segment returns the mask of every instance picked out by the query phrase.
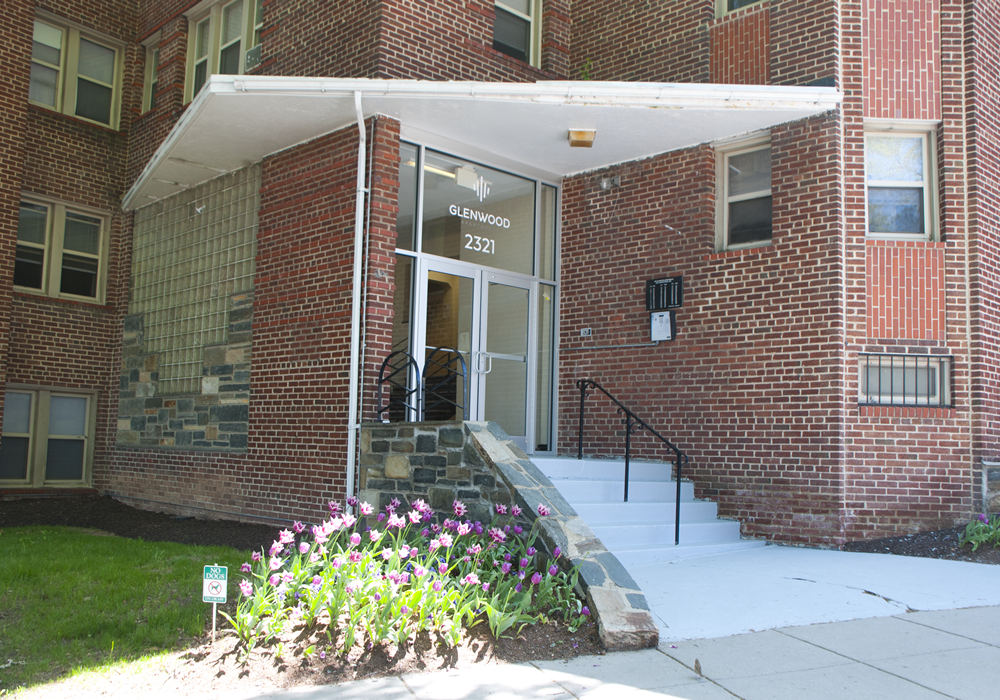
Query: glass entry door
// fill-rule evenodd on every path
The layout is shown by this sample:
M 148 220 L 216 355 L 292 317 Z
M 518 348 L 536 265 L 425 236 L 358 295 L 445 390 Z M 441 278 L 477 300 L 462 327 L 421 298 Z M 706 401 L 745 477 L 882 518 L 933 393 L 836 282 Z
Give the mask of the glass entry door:
M 465 414 L 472 420 L 496 421 L 525 450 L 530 443 L 534 408 L 530 399 L 534 382 L 531 316 L 533 294 L 531 280 L 446 261 L 424 262 L 417 284 L 420 327 L 415 335 L 415 357 L 422 363 L 421 370 L 424 376 L 424 419 L 429 420 L 459 419 Z M 464 380 L 459 370 L 464 367 Z
M 528 365 L 530 290 L 527 286 L 520 286 L 514 279 L 504 279 L 493 273 L 486 273 L 483 281 L 485 294 L 485 313 L 481 328 L 479 365 L 476 369 L 480 382 L 480 414 L 484 419 L 496 422 L 510 435 L 518 440 L 522 448 L 527 444 L 528 382 L 529 376 Z

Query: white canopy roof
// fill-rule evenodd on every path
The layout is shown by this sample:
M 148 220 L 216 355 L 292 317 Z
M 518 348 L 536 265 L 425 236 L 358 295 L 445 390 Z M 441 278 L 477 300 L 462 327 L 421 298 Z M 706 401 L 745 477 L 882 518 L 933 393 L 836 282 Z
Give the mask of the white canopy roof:
M 133 210 L 262 159 L 266 156 L 356 123 L 355 95 L 359 95 L 364 117 L 380 114 L 399 119 L 404 136 L 435 145 L 460 144 L 464 155 L 555 181 L 569 175 L 766 128 L 831 110 L 840 104 L 841 95 L 833 88 L 577 81 L 522 83 L 456 82 L 212 75 L 124 197 L 123 208 Z M 570 129 L 596 129 L 596 138 L 591 148 L 570 147 L 567 136 Z

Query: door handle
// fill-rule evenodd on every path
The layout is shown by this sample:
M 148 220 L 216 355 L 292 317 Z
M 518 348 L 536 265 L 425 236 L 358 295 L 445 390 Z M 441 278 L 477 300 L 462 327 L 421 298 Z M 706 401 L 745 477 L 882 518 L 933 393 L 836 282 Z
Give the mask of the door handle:
M 488 362 L 487 368 L 481 373 L 486 375 L 492 372 L 492 356 L 488 351 L 483 353 Z

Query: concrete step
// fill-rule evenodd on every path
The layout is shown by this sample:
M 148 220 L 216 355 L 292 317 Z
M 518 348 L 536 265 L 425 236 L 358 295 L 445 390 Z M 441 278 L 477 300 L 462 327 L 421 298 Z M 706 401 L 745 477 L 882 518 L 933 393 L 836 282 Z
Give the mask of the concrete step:
M 649 561 L 651 557 L 665 559 L 706 555 L 721 548 L 739 548 L 758 545 L 753 542 L 740 540 L 740 522 L 718 519 L 717 505 L 710 501 L 695 501 L 693 483 L 681 480 L 680 546 L 673 546 L 676 485 L 671 478 L 671 465 L 657 462 L 630 461 L 629 502 L 623 502 L 624 460 L 594 459 L 577 460 L 571 457 L 538 457 L 533 460 L 611 552 L 633 563 Z
M 624 460 L 588 459 L 579 460 L 568 457 L 533 457 L 533 462 L 554 482 L 565 479 L 591 479 L 617 481 L 621 482 L 624 476 Z M 672 480 L 672 465 L 659 462 L 638 461 L 632 460 L 629 467 L 630 480 L 649 481 Z
M 633 524 L 639 525 L 650 524 L 673 524 L 675 516 L 675 507 L 673 502 L 641 502 L 631 501 L 627 503 L 620 502 L 612 503 L 572 503 L 573 507 L 582 518 L 593 527 L 598 525 Z M 681 501 L 681 517 L 684 522 L 713 522 L 718 519 L 717 504 L 710 501 Z
M 613 552 L 630 550 L 648 547 L 660 547 L 674 542 L 674 528 L 672 524 L 634 525 L 591 525 L 592 529 L 608 549 Z M 724 544 L 740 540 L 740 531 L 739 522 L 733 521 L 717 520 L 713 522 L 686 522 L 682 520 L 680 530 L 680 541 L 687 545 L 709 545 Z
M 619 503 L 623 501 L 623 483 L 620 479 L 613 481 L 590 479 L 570 479 L 552 480 L 553 484 L 570 504 L 583 503 Z M 631 479 L 629 486 L 629 502 L 674 502 L 676 495 L 676 486 L 674 482 L 660 481 L 646 481 Z M 694 495 L 693 483 L 681 481 L 681 501 L 693 500 Z

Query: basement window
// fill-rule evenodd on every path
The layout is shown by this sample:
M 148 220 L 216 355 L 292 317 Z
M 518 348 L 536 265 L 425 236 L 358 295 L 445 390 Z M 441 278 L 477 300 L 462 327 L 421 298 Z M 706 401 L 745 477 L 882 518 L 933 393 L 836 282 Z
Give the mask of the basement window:
M 864 405 L 884 405 L 946 407 L 951 406 L 950 386 L 952 357 L 897 354 L 876 354 L 862 353 L 859 358 L 859 404 Z

